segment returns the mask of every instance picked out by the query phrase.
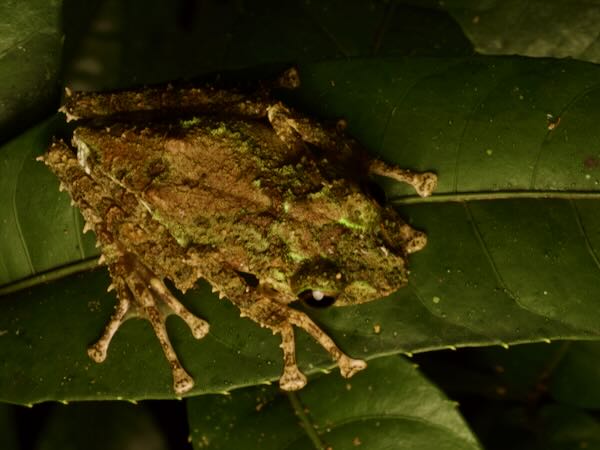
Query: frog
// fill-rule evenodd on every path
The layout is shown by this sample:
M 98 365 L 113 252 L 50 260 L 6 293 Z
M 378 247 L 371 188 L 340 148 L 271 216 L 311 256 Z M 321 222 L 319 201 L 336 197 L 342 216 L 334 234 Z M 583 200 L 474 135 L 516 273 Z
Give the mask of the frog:
M 346 120 L 329 123 L 304 114 L 278 99 L 277 91 L 300 87 L 298 68 L 290 68 L 270 83 L 260 83 L 252 90 L 208 84 L 153 86 L 111 92 L 67 92 L 61 110 L 69 121 L 76 121 L 70 143 L 56 137 L 40 159 L 52 170 L 85 218 L 84 232 L 93 231 L 101 251 L 99 263 L 107 266 L 118 302 L 99 339 L 88 348 L 88 355 L 99 364 L 106 360 L 111 340 L 125 320 L 138 317 L 149 321 L 170 367 L 175 394 L 182 395 L 194 388 L 194 378 L 187 372 L 169 338 L 164 322 L 170 314 L 180 317 L 189 327 L 194 338 L 201 339 L 209 333 L 209 324 L 186 308 L 166 284 L 167 280 L 183 294 L 201 280 L 206 280 L 218 296 L 232 302 L 243 316 L 281 336 L 283 367 L 278 384 L 283 391 L 296 391 L 308 383 L 296 360 L 295 328 L 305 331 L 328 352 L 346 379 L 367 367 L 366 361 L 348 356 L 309 315 L 310 308 L 357 305 L 390 295 L 408 283 L 408 255 L 424 248 L 428 236 L 410 226 L 395 209 L 378 199 L 369 187 L 383 176 L 410 185 L 422 198 L 431 195 L 438 181 L 435 172 L 407 170 L 370 156 L 366 149 L 346 132 Z M 297 308 L 298 301 L 306 303 L 309 308 Z

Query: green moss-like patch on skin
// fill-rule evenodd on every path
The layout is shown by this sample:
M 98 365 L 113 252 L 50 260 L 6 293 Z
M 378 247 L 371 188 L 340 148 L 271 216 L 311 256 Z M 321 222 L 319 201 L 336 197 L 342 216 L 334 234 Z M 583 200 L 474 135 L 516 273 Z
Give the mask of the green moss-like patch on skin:
M 182 120 L 179 122 L 182 127 L 185 128 L 189 128 L 197 125 L 201 123 L 201 119 L 198 117 L 192 117 L 194 118 L 183 120 Z
M 337 222 L 346 227 L 357 230 L 366 230 L 366 226 L 356 223 L 352 222 L 346 218 L 342 218 Z

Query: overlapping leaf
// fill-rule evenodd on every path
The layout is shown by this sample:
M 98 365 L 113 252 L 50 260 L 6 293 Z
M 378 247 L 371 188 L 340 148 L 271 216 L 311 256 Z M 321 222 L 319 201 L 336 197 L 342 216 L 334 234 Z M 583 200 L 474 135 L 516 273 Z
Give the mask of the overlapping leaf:
M 47 110 L 57 101 L 59 83 L 58 78 L 62 45 L 62 32 L 60 26 L 60 16 L 62 0 L 43 0 L 21 1 L 7 0 L 0 3 L 0 88 L 0 141 L 4 141 L 8 136 L 12 136 L 20 129 L 33 123 L 43 117 Z
M 541 0 L 530 0 L 525 2 L 517 0 L 493 0 L 489 1 L 467 0 L 449 0 L 442 3 L 442 8 L 448 10 L 461 26 L 479 53 L 494 55 L 509 55 L 518 54 L 523 56 L 564 58 L 569 57 L 596 63 L 600 63 L 600 36 L 598 32 L 598 22 L 600 18 L 600 5 L 597 1 L 565 0 L 555 0 L 550 2 Z
M 598 215 L 600 139 L 597 82 L 600 72 L 595 65 L 571 61 L 531 60 L 520 58 L 403 58 L 336 62 L 300 66 L 305 84 L 293 102 L 314 115 L 347 118 L 352 133 L 377 155 L 405 167 L 435 170 L 441 179 L 437 194 L 428 200 L 419 199 L 397 184 L 387 184 L 388 194 L 415 227 L 428 231 L 428 248 L 410 257 L 410 285 L 387 298 L 366 305 L 309 313 L 353 356 L 371 358 L 395 352 L 414 352 L 454 346 L 526 342 L 562 338 L 598 338 L 600 309 L 598 298 L 600 220 Z M 103 271 L 2 298 L 0 320 L 0 396 L 6 400 L 25 403 L 46 399 L 171 397 L 170 374 L 147 324 L 130 322 L 119 331 L 106 362 L 98 366 L 88 360 L 84 348 L 98 336 L 115 300 L 102 290 L 109 282 Z M 173 340 L 185 364 L 198 381 L 194 393 L 216 392 L 277 378 L 281 368 L 278 338 L 239 317 L 233 306 L 218 301 L 204 288 L 184 296 L 191 309 L 211 322 L 211 335 L 198 343 L 177 319 L 170 324 Z M 331 364 L 325 354 L 302 333 L 298 339 L 300 365 L 309 373 Z M 27 184 L 32 189 L 51 191 L 56 186 Z
M 346 384 L 335 374 L 320 377 L 299 393 L 285 394 L 272 387 L 257 387 L 234 392 L 231 396 L 211 395 L 188 400 L 189 419 L 192 443 L 195 449 L 209 448 L 216 449 L 244 448 L 250 450 L 306 449 L 345 448 L 361 447 L 374 449 L 393 448 L 430 449 L 478 449 L 478 444 L 456 411 L 456 405 L 444 398 L 439 391 L 423 378 L 412 364 L 400 358 L 392 357 L 374 361 L 370 370 L 362 373 Z

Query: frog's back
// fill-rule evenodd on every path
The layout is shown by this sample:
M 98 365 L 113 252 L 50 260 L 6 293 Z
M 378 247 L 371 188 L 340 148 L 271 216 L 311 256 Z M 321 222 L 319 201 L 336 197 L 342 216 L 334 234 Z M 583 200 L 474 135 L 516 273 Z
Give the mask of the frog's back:
M 262 211 L 271 206 L 271 199 L 260 190 L 260 174 L 282 164 L 288 150 L 268 125 L 258 121 L 221 121 L 211 118 L 193 118 L 175 123 L 141 126 L 119 124 L 106 128 L 80 127 L 76 132 L 75 140 L 84 142 L 91 150 L 94 165 L 133 192 L 139 195 L 161 214 L 174 215 L 181 219 L 187 214 L 196 213 L 207 216 L 236 214 L 241 208 L 250 211 Z

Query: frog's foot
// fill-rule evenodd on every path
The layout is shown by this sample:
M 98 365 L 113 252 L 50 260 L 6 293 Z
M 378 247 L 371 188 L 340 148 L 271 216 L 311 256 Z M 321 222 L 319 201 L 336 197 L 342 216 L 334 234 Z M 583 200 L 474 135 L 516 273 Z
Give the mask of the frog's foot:
M 98 363 L 104 361 L 112 338 L 123 322 L 133 317 L 144 318 L 150 322 L 158 339 L 171 368 L 174 390 L 178 394 L 182 394 L 190 390 L 194 384 L 192 377 L 183 368 L 169 339 L 165 325 L 167 317 L 172 314 L 176 314 L 187 323 L 196 339 L 200 339 L 206 335 L 209 329 L 208 323 L 195 316 L 180 303 L 170 292 L 163 282 L 158 278 L 132 254 L 126 254 L 115 263 L 110 265 L 110 269 L 113 282 L 111 286 L 116 289 L 119 300 L 114 312 L 100 339 L 88 349 L 89 356 Z
M 437 175 L 432 172 L 415 172 L 408 170 L 402 169 L 393 165 L 388 164 L 380 160 L 372 160 L 369 165 L 368 169 L 369 173 L 394 179 L 398 181 L 406 183 L 414 187 L 419 196 L 424 197 L 430 196 L 437 186 Z
M 426 246 L 427 242 L 427 235 L 423 232 L 414 229 L 408 225 L 405 224 L 404 229 L 405 237 L 403 246 L 405 250 L 408 254 L 411 254 L 421 250 Z
M 331 338 L 315 323 L 305 313 L 268 299 L 258 300 L 252 307 L 243 313 L 263 325 L 271 328 L 282 335 L 282 342 L 281 347 L 283 351 L 284 369 L 279 383 L 281 388 L 288 391 L 301 389 L 306 383 L 306 377 L 298 368 L 296 363 L 294 335 L 292 324 L 304 330 L 316 340 L 332 357 L 338 364 L 342 376 L 348 378 L 367 367 L 366 361 L 354 359 L 343 353 Z

